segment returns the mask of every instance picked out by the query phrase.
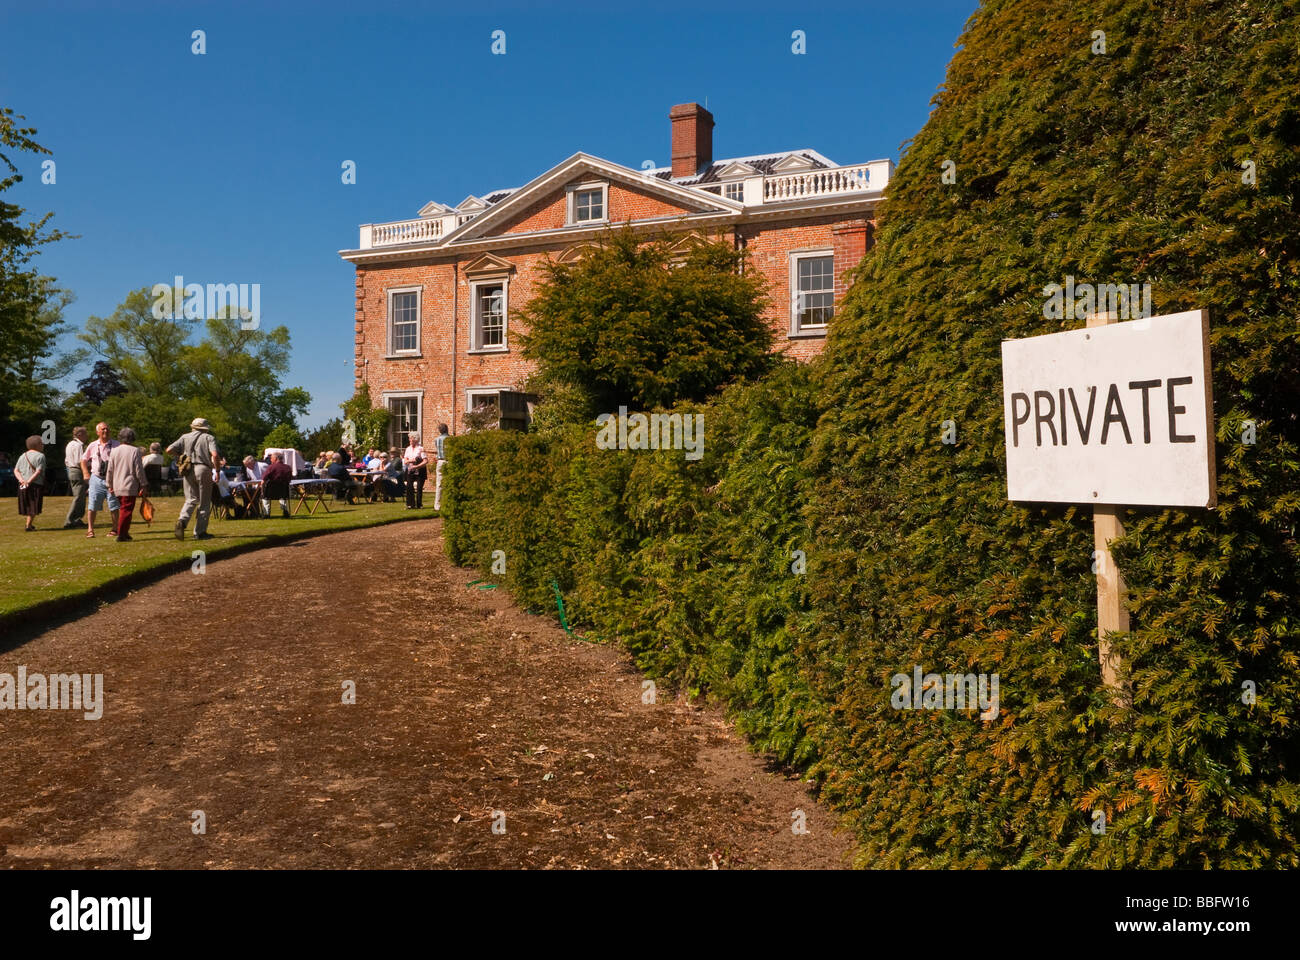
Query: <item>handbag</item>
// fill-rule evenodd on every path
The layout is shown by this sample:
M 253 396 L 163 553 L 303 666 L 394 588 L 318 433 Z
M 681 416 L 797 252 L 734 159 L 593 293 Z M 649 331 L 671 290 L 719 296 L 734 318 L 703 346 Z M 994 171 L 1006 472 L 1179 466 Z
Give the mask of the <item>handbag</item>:
M 154 506 L 147 496 L 142 495 L 140 499 L 139 509 L 140 517 L 149 526 L 154 518 Z
M 185 451 L 184 446 L 178 459 L 176 466 L 179 475 L 183 476 L 192 471 L 194 465 L 192 461 L 190 452 Z M 193 442 L 190 447 L 190 451 L 192 452 L 194 448 Z

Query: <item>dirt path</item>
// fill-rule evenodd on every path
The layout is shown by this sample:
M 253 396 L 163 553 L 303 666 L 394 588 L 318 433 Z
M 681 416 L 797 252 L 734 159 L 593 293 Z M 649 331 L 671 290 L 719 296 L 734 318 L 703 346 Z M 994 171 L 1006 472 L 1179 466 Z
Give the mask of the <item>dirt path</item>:
M 105 707 L 102 720 L 84 720 L 81 711 L 0 710 L 0 866 L 299 867 L 752 867 L 832 868 L 842 866 L 849 843 L 798 782 L 769 773 L 714 711 L 660 696 L 657 704 L 642 704 L 641 678 L 619 651 L 569 640 L 553 621 L 519 611 L 502 592 L 465 587 L 476 575 L 447 563 L 435 519 L 336 534 L 210 563 L 204 575 L 178 574 L 0 655 L 0 673 L 103 673 Z M 807 834 L 792 832 L 792 812 L 806 814 Z M 343 684 L 355 681 L 356 704 L 343 704 Z M 195 810 L 204 811 L 206 834 L 192 831 Z

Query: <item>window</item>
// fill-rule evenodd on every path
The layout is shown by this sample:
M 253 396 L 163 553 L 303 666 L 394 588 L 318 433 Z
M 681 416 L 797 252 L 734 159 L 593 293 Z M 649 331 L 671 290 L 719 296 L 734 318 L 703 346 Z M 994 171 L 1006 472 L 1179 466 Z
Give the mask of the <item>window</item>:
M 473 318 L 471 336 L 471 349 L 482 351 L 506 350 L 506 281 L 500 280 L 472 283 Z
M 598 223 L 607 221 L 607 184 L 581 184 L 569 189 L 569 224 Z
M 822 332 L 833 313 L 834 281 L 833 254 L 819 252 L 793 255 L 791 261 L 792 322 L 791 327 L 792 335 L 804 332 Z
M 410 433 L 421 434 L 421 414 L 422 392 L 408 394 L 385 394 L 384 399 L 390 414 L 388 430 L 388 445 L 400 449 L 407 447 Z
M 726 183 L 723 188 L 725 198 L 739 202 L 743 201 L 744 189 L 744 182 Z
M 389 356 L 400 355 L 418 355 L 420 351 L 420 298 L 422 287 L 389 290 L 389 337 L 388 352 Z

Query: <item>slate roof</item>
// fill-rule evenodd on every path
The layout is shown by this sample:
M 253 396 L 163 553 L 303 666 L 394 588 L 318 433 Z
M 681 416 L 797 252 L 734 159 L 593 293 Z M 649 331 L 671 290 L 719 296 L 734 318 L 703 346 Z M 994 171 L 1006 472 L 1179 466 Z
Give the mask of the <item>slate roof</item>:
M 763 155 L 715 160 L 700 174 L 687 177 L 673 178 L 670 167 L 648 170 L 655 178 L 681 186 L 694 186 L 707 188 L 712 184 L 719 184 L 719 174 L 728 166 L 739 161 L 753 167 L 761 174 L 770 174 L 774 165 L 781 160 L 792 155 L 804 157 L 813 163 L 811 169 L 823 169 L 836 165 L 815 150 L 805 149 Z M 520 188 L 507 188 L 493 191 L 481 197 L 489 207 L 494 206 L 515 192 Z M 716 188 L 709 191 L 716 194 Z
M 714 161 L 703 173 L 691 177 L 675 178 L 671 177 L 671 167 L 656 171 L 655 177 L 684 186 L 699 186 L 719 182 L 719 174 L 728 166 L 737 162 L 745 163 L 753 167 L 760 173 L 766 175 L 772 173 L 772 167 L 779 161 L 793 154 L 812 161 L 812 169 L 823 169 L 834 165 L 812 150 L 799 150 L 761 156 L 723 159 Z

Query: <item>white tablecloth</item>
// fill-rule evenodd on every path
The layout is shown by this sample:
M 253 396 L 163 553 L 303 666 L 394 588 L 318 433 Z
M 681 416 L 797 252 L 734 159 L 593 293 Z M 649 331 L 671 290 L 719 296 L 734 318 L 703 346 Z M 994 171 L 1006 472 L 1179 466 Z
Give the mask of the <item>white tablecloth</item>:
M 264 458 L 269 459 L 272 454 L 279 453 L 283 455 L 284 462 L 288 465 L 293 472 L 295 476 L 306 467 L 306 462 L 300 453 L 296 449 L 268 448 L 264 451 Z

